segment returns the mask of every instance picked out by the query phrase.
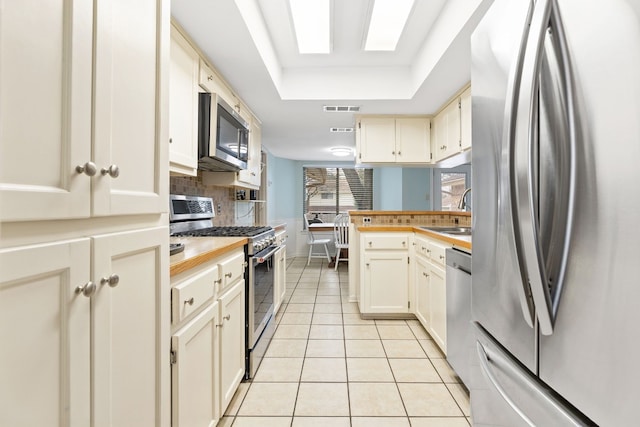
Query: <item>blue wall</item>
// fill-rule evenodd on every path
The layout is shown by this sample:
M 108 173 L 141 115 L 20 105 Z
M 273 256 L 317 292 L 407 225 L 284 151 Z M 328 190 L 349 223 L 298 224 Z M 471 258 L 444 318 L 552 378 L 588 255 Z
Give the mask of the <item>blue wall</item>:
M 412 168 L 390 167 L 374 167 L 374 191 L 373 210 L 431 210 L 431 168 Z M 303 167 L 308 166 L 341 167 L 354 167 L 353 162 L 300 161 L 281 158 L 268 154 L 267 180 L 268 188 L 267 220 L 271 221 L 302 217 L 303 191 L 302 187 L 303 177 Z

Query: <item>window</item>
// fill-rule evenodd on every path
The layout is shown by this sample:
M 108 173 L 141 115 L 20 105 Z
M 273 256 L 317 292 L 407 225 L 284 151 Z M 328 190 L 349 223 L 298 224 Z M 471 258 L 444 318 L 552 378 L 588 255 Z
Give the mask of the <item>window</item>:
M 451 169 L 438 169 L 434 170 L 434 209 L 445 211 L 457 211 L 462 196 L 465 190 L 470 187 L 470 168 L 467 164 Z M 470 199 L 471 195 L 467 195 L 467 203 L 470 203 Z
M 325 222 L 331 222 L 338 213 L 353 210 L 371 210 L 373 206 L 373 170 L 362 168 L 336 168 L 314 167 L 303 167 L 304 185 L 303 212 L 310 215 L 310 219 L 317 218 Z

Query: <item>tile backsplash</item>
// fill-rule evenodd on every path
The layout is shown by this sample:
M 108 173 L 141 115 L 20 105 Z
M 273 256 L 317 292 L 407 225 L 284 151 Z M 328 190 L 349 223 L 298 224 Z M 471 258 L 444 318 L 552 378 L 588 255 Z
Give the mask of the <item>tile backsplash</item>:
M 219 226 L 236 225 L 236 211 L 235 192 L 233 188 L 207 185 L 203 184 L 202 179 L 200 171 L 196 177 L 170 176 L 170 194 L 177 194 L 210 197 L 213 199 L 216 210 L 216 215 L 213 219 L 213 224 Z

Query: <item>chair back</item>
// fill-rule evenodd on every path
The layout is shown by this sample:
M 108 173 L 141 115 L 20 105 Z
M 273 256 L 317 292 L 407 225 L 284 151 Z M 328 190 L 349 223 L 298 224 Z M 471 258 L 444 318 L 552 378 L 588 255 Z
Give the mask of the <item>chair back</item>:
M 308 244 L 312 244 L 314 242 L 315 238 L 310 228 L 309 227 L 309 221 L 307 215 L 308 214 L 303 214 L 304 221 L 305 225 L 305 229 L 307 230 L 307 242 Z
M 336 248 L 348 248 L 349 228 L 349 215 L 345 213 L 337 215 L 334 220 L 334 236 Z

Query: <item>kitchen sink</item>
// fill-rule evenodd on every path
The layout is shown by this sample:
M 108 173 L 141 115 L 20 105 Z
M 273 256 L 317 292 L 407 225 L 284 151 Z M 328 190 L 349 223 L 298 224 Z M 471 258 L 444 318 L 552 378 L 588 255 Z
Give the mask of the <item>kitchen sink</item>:
M 435 227 L 437 226 L 431 227 L 424 226 L 419 228 L 431 231 L 447 234 L 470 236 L 472 235 L 471 227 Z

